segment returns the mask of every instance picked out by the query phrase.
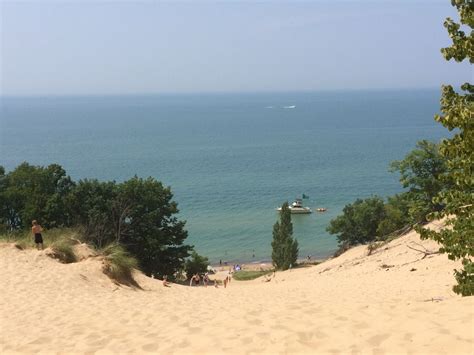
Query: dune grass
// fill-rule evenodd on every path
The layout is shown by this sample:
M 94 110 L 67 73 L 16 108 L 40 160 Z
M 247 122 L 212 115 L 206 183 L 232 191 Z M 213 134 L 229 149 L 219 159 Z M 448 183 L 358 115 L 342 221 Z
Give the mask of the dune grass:
M 123 247 L 117 244 L 110 244 L 101 250 L 101 253 L 104 257 L 104 264 L 103 269 L 104 273 L 117 282 L 129 285 L 137 285 L 133 278 L 132 271 L 138 267 L 138 263 L 136 259 L 128 254 Z
M 241 270 L 239 271 L 234 273 L 232 278 L 238 281 L 245 281 L 252 280 L 271 273 L 273 272 L 273 270 L 255 271 L 249 271 Z
M 46 230 L 42 233 L 44 242 L 43 244 L 44 248 L 51 248 L 52 253 L 50 255 L 55 258 L 64 263 L 71 263 L 77 261 L 73 246 L 79 242 L 81 238 L 81 234 L 77 230 L 69 228 L 55 228 L 57 229 Z M 33 237 L 30 231 L 22 231 L 7 233 L 0 236 L 0 241 L 10 243 L 14 243 L 17 248 L 21 250 L 32 249 L 36 248 Z
M 56 242 L 64 240 L 70 240 L 72 244 L 76 243 L 82 240 L 81 234 L 78 230 L 71 228 L 54 228 L 56 229 L 46 230 L 42 232 L 44 244 L 43 242 L 44 248 L 52 247 Z M 0 241 L 11 243 L 15 243 L 19 249 L 24 249 L 35 248 L 34 238 L 30 230 L 23 230 L 19 231 L 5 233 L 0 235 Z
M 72 263 L 77 261 L 77 258 L 74 252 L 74 248 L 72 247 L 76 244 L 73 240 L 66 238 L 61 238 L 51 244 L 51 249 L 53 253 L 53 257 L 57 259 L 63 263 Z

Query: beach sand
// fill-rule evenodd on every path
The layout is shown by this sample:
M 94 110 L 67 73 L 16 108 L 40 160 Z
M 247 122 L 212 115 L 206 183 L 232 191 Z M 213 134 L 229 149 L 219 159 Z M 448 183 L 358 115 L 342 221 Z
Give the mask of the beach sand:
M 263 278 L 245 282 L 233 280 L 228 287 L 190 287 L 173 284 L 170 288 L 163 287 L 161 282 L 136 272 L 136 278 L 143 290 L 115 285 L 101 271 L 101 260 L 92 256 L 75 264 L 62 264 L 48 257 L 45 251 L 28 250 L 20 251 L 10 244 L 0 245 L 0 280 L 2 287 L 0 302 L 0 353 L 158 353 L 215 354 L 230 353 L 310 353 L 314 354 L 351 353 L 375 354 L 392 353 L 431 354 L 474 354 L 474 298 L 455 295 L 451 290 L 454 283 L 453 269 L 461 264 L 448 260 L 446 255 L 435 254 L 426 257 L 407 246 L 434 251 L 439 247 L 432 241 L 421 241 L 415 231 L 410 233 L 378 249 L 369 257 L 366 246 L 355 247 L 339 257 L 315 266 L 277 273 L 270 282 L 263 282 Z

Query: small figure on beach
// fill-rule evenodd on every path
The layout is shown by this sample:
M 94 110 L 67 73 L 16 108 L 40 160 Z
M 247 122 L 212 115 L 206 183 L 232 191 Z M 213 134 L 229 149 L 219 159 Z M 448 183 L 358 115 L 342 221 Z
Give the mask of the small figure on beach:
M 43 240 L 41 232 L 43 231 L 42 227 L 38 224 L 36 220 L 33 220 L 32 223 L 32 233 L 34 236 L 35 243 L 38 250 L 43 250 Z
M 207 275 L 210 275 L 206 272 L 203 277 L 203 282 L 206 288 L 208 286 L 209 280 L 209 276 Z
M 165 276 L 167 275 L 163 276 L 163 286 L 166 287 L 171 287 L 170 282 L 167 281 L 167 276 Z
M 192 286 L 194 280 L 196 286 L 198 286 L 200 281 L 200 277 L 198 273 L 196 273 L 196 274 L 192 276 L 190 282 L 190 286 Z

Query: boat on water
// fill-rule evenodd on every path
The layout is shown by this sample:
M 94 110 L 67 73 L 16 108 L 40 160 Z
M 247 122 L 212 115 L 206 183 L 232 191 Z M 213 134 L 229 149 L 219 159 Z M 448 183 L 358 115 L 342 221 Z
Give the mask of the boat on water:
M 317 212 L 326 212 L 327 210 L 327 208 L 317 208 L 317 210 L 316 208 Z
M 308 207 L 304 207 L 302 201 L 302 199 L 295 199 L 295 200 L 289 207 L 291 214 L 308 214 L 312 213 L 312 210 Z M 276 209 L 278 210 L 277 211 L 281 212 L 281 207 Z

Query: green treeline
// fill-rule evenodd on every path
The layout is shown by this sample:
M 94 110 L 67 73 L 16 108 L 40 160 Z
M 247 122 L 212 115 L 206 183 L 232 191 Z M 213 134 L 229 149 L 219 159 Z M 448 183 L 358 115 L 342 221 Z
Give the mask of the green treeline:
M 177 219 L 178 208 L 169 187 L 164 187 L 162 183 L 152 178 L 143 179 L 136 176 L 124 182 L 89 180 L 73 181 L 61 166 L 54 164 L 44 167 L 23 163 L 7 174 L 4 168 L 0 166 L 0 233 L 10 233 L 31 228 L 31 220 L 37 219 L 46 229 L 66 227 L 80 228 L 83 240 L 100 249 L 110 244 L 118 244 L 138 260 L 140 269 L 148 275 L 153 274 L 160 277 L 164 275 L 171 277 L 183 269 L 185 260 L 190 254 L 193 247 L 184 243 L 188 233 L 184 228 L 185 222 Z
M 342 248 L 359 243 L 364 243 L 383 238 L 405 225 L 414 225 L 422 239 L 430 238 L 441 244 L 440 252 L 446 253 L 449 259 L 462 261 L 463 268 L 454 272 L 457 283 L 453 291 L 464 296 L 474 295 L 474 99 L 474 85 L 466 82 L 457 91 L 450 85 L 443 85 L 440 103 L 442 115 L 435 115 L 435 120 L 453 133 L 451 138 L 445 139 L 437 146 L 424 141 L 420 142 L 415 150 L 406 156 L 404 160 L 392 163 L 392 169 L 400 172 L 402 185 L 409 191 L 389 198 L 387 204 L 380 197 L 372 197 L 365 200 L 359 200 L 344 207 L 342 215 L 331 221 L 327 231 L 336 235 Z M 458 24 L 450 18 L 445 19 L 444 25 L 452 42 L 451 46 L 440 49 L 443 56 L 447 61 L 454 59 L 457 63 L 465 60 L 474 65 L 474 2 L 470 0 L 451 0 L 451 4 L 457 9 L 460 20 Z M 438 231 L 423 228 L 423 222 L 429 219 L 446 217 L 445 227 Z
M 331 221 L 327 229 L 329 233 L 337 235 L 338 241 L 342 250 L 356 244 L 367 243 L 378 240 L 383 240 L 408 226 L 426 222 L 428 213 L 442 210 L 444 204 L 432 201 L 438 194 L 450 186 L 442 182 L 441 178 L 447 171 L 446 159 L 441 156 L 438 144 L 424 140 L 417 143 L 417 148 L 410 152 L 402 161 L 393 161 L 390 167 L 392 172 L 400 171 L 400 181 L 403 187 L 408 189 L 408 191 L 389 197 L 386 202 L 381 197 L 375 196 L 364 199 L 358 199 L 354 202 L 345 206 L 341 215 Z

